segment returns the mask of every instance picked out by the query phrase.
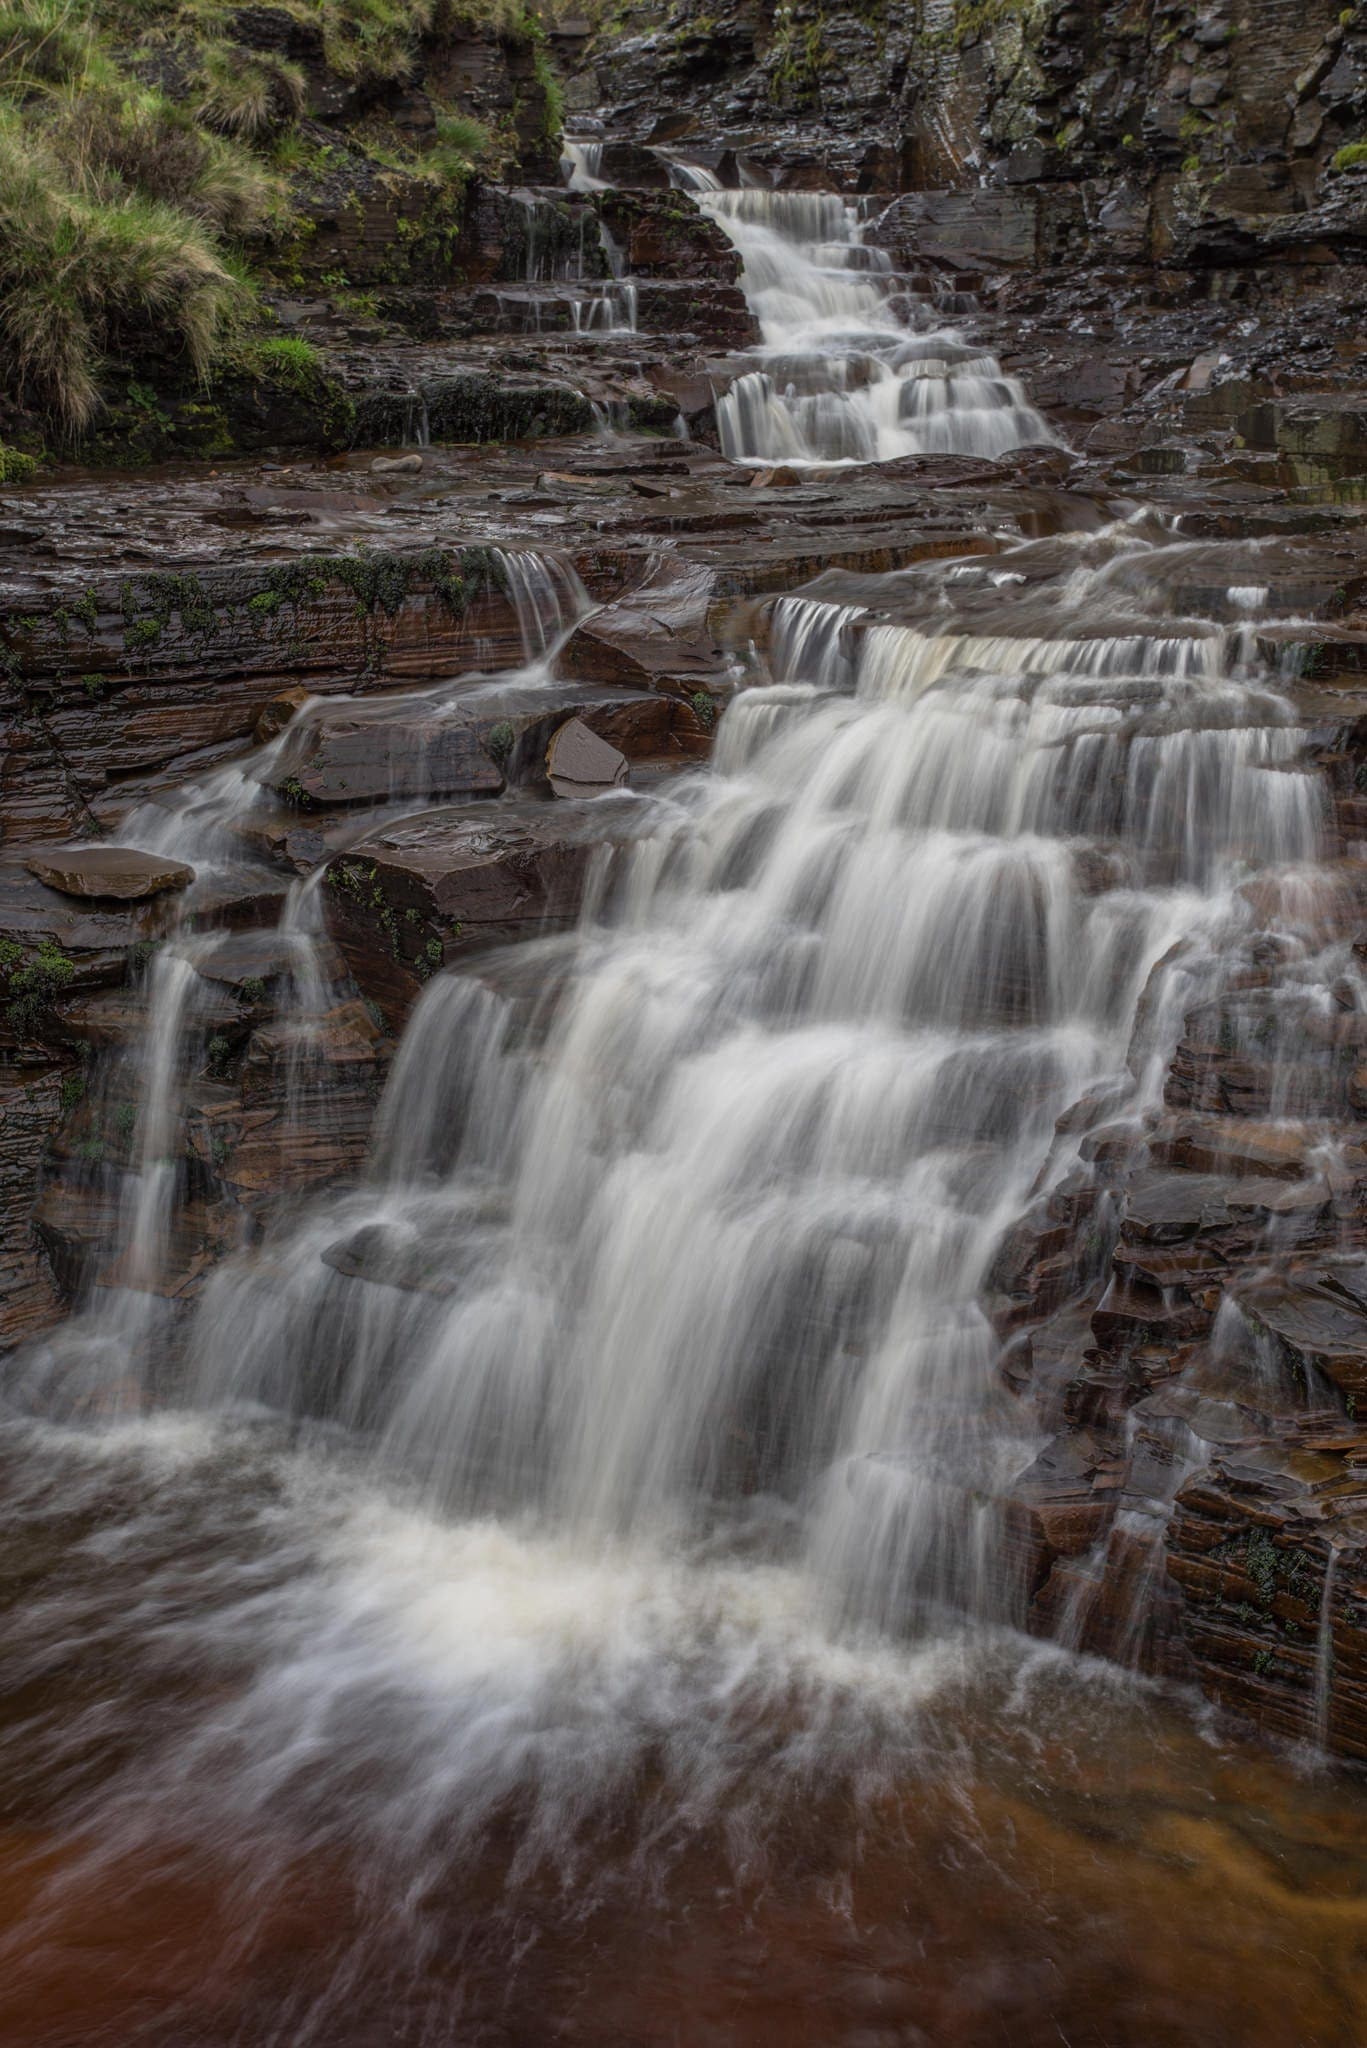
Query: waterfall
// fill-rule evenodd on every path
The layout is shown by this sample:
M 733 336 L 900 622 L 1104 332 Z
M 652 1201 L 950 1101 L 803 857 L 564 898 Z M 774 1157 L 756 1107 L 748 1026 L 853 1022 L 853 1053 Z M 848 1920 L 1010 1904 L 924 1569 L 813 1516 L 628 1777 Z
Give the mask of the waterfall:
M 562 139 L 561 169 L 569 190 L 583 192 L 607 189 L 607 182 L 600 176 L 604 147 L 602 140 L 564 135 Z
M 172 1268 L 176 1213 L 186 1200 L 186 1114 L 190 1086 L 203 1067 L 224 999 L 217 977 L 234 935 L 200 916 L 203 891 L 231 884 L 247 864 L 243 827 L 279 802 L 275 789 L 294 758 L 306 758 L 337 715 L 374 726 L 376 751 L 387 747 L 399 712 L 457 699 L 473 678 L 369 700 L 340 696 L 306 700 L 284 732 L 243 761 L 186 788 L 174 802 L 139 804 L 126 817 L 117 843 L 184 861 L 196 870 L 196 880 L 178 902 L 176 924 L 153 956 L 145 981 L 146 1022 L 96 1091 L 130 1125 L 127 1163 L 99 1163 L 90 1173 L 97 1185 L 114 1184 L 112 1240 L 106 1257 L 88 1274 L 79 1312 L 28 1351 L 20 1375 L 31 1397 L 70 1407 L 140 1407 L 150 1396 L 178 1282 Z M 328 953 L 321 864 L 288 888 L 277 926 L 260 940 L 263 960 L 275 976 L 273 1026 L 284 1049 L 286 1121 L 298 1128 L 324 1126 L 329 1116 L 326 1035 L 329 1016 L 342 996 Z M 514 672 L 521 685 L 544 683 L 553 651 L 591 602 L 571 564 L 533 550 L 492 550 L 499 580 L 516 617 L 523 666 Z M 430 795 L 426 746 L 394 750 L 387 804 L 406 808 Z
M 563 973 L 538 1052 L 495 991 L 441 977 L 420 1001 L 384 1104 L 374 1178 L 258 1261 L 230 1262 L 210 1283 L 191 1338 L 199 1400 L 266 1404 L 364 1427 L 383 1463 L 419 1482 L 441 1514 L 510 1510 L 588 1541 L 695 1541 L 744 1498 L 790 1503 L 790 1541 L 830 1612 L 897 1628 L 935 1614 L 1010 1615 L 997 1532 L 1002 1491 L 1033 1451 L 1029 1428 L 996 1381 L 997 1342 L 979 1304 L 991 1254 L 1049 1159 L 1057 1117 L 1091 1087 L 1128 1089 L 1136 1117 L 1150 1099 L 1125 1068 L 1140 1000 L 1177 941 L 1214 950 L 1245 913 L 1235 886 L 1252 867 L 1313 859 L 1322 823 L 1319 782 L 1293 767 L 1299 736 L 1281 699 L 1230 677 L 1222 633 L 1085 633 L 1119 555 L 1163 556 L 1119 528 L 1061 582 L 1056 634 L 935 630 L 872 621 L 860 608 L 789 597 L 777 605 L 774 684 L 744 693 L 723 722 L 715 767 L 629 859 Z M 1086 880 L 1083 847 L 1119 848 L 1113 887 Z
M 742 284 L 764 338 L 755 369 L 740 375 L 717 402 L 722 451 L 738 462 L 859 463 L 917 454 L 956 453 L 994 458 L 1024 444 L 1053 442 L 1055 437 L 1016 379 L 1005 376 L 994 357 L 965 346 L 954 332 L 912 335 L 889 303 L 886 253 L 863 244 L 855 209 L 834 194 L 743 189 L 726 190 L 695 166 L 674 165 L 674 173 L 735 244 L 743 259 Z
M 1331 1537 L 1326 1546 L 1326 1558 L 1317 1631 L 1312 1702 L 1312 1741 L 1321 1755 L 1328 1755 L 1333 1711 L 1334 1665 L 1334 1601 L 1340 1546 Z

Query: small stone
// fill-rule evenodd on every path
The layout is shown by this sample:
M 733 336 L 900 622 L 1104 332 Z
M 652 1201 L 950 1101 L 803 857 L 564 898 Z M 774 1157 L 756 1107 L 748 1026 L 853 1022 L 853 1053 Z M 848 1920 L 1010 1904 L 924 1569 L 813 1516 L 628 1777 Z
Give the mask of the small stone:
M 419 453 L 396 457 L 377 456 L 370 462 L 370 471 L 374 474 L 419 474 L 423 467 L 423 458 Z
M 140 901 L 169 890 L 184 889 L 194 878 L 195 870 L 186 864 L 126 848 L 99 846 L 81 849 L 61 849 L 25 860 L 29 872 L 48 886 L 72 897 Z
M 292 721 L 298 712 L 313 694 L 304 685 L 293 685 L 280 690 L 261 710 L 254 729 L 254 738 L 258 744 L 264 744 L 278 737 Z
M 629 765 L 625 756 L 575 717 L 557 729 L 547 748 L 547 766 L 552 788 L 558 797 L 587 796 L 622 785 L 627 780 Z

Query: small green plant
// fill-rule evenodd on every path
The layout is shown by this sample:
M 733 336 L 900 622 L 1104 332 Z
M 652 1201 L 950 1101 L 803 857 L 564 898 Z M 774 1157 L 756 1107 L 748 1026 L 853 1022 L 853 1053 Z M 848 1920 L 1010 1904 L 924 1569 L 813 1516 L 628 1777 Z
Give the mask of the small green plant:
M 301 398 L 313 396 L 325 377 L 319 351 L 307 340 L 296 336 L 271 336 L 257 339 L 253 342 L 247 355 L 248 367 L 253 371 L 288 389 Z
M 264 1002 L 266 994 L 265 983 L 260 977 L 249 977 L 240 983 L 240 996 L 243 1001 L 254 1006 Z
M 504 767 L 513 749 L 515 741 L 515 730 L 509 721 L 500 721 L 491 728 L 488 736 L 486 746 L 488 754 L 500 768 Z
M 70 1114 L 83 1100 L 85 1092 L 85 1078 L 83 1074 L 75 1073 L 64 1076 L 60 1085 L 59 1095 L 60 1103 L 63 1114 Z
M 116 1106 L 113 1119 L 116 1132 L 124 1140 L 131 1138 L 137 1124 L 137 1110 L 135 1104 L 128 1102 L 122 1102 Z
M 693 693 L 690 699 L 691 706 L 702 725 L 710 731 L 715 724 L 717 714 L 714 702 L 710 694 L 702 689 Z
M 1360 141 L 1345 146 L 1338 150 L 1332 160 L 1332 167 L 1335 172 L 1343 173 L 1362 167 L 1367 167 L 1367 141 Z
M 75 1155 L 80 1159 L 91 1164 L 97 1164 L 103 1161 L 106 1149 L 103 1141 L 95 1136 L 80 1141 L 75 1148 Z
M 1277 1547 L 1265 1529 L 1257 1527 L 1250 1531 L 1246 1544 L 1245 1567 L 1247 1576 L 1253 1584 L 1260 1603 L 1266 1608 L 1270 1608 L 1276 1595 L 1279 1562 Z
M 0 441 L 0 485 L 25 483 L 30 479 L 38 467 L 37 459 Z
M 12 1030 L 21 1035 L 32 1030 L 49 1007 L 69 987 L 75 972 L 75 965 L 52 940 L 43 940 L 31 955 L 14 940 L 0 941 L 0 983 L 5 999 L 5 1017 Z

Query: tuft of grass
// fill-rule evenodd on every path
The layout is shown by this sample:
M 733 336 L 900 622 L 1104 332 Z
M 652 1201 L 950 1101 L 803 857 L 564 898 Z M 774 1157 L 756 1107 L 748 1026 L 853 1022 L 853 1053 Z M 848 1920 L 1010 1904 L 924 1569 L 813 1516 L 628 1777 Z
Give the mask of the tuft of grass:
M 463 184 L 478 170 L 492 167 L 502 156 L 500 140 L 487 125 L 472 117 L 458 114 L 442 113 L 437 116 L 435 138 L 423 153 L 420 166 L 424 175 L 444 183 Z
M 243 352 L 244 366 L 302 397 L 311 396 L 317 391 L 324 377 L 322 360 L 317 349 L 301 336 L 277 336 L 254 337 Z
M 154 332 L 184 350 L 201 376 L 208 373 L 223 338 L 250 308 L 250 292 L 225 264 L 206 225 L 170 203 L 127 190 L 117 178 L 82 191 L 79 169 L 71 170 L 13 109 L 0 102 L 0 340 L 19 388 L 69 430 L 87 425 L 98 405 L 98 372 L 103 352 L 131 329 Z
M 34 91 L 84 77 L 98 60 L 94 28 L 78 0 L 0 0 L 0 81 L 8 90 Z
M 198 98 L 196 108 L 197 118 L 209 127 L 249 141 L 259 141 L 275 134 L 303 112 L 307 98 L 307 83 L 302 67 L 275 54 L 249 53 L 229 42 L 214 40 L 200 46 L 197 71 Z
M 1343 146 L 1332 158 L 1332 167 L 1337 172 L 1344 172 L 1361 167 L 1367 167 L 1367 140 Z
M 357 83 L 403 83 L 414 73 L 420 37 L 432 26 L 437 0 L 323 0 L 320 8 L 314 0 L 306 0 L 291 11 L 320 22 L 327 67 L 339 76 Z

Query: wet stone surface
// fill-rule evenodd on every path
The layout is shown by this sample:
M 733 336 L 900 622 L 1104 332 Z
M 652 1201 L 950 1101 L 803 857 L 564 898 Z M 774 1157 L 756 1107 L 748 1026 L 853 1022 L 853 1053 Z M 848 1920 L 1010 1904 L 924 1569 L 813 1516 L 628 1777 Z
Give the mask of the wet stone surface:
M 830 2045 L 1152 2042 L 1353 2048 L 1364 2032 L 1359 1800 L 1367 1727 L 1367 457 L 1356 191 L 1327 166 L 1357 89 L 1358 25 L 1280 21 L 1265 64 L 1221 8 L 1142 38 L 1151 120 L 1104 65 L 1115 9 L 1040 44 L 1011 83 L 995 19 L 974 28 L 962 67 L 906 70 L 936 121 L 882 103 L 864 21 L 831 23 L 825 62 L 851 99 L 792 129 L 794 81 L 745 19 L 679 20 L 623 41 L 614 103 L 575 133 L 573 190 L 482 191 L 464 280 L 418 279 L 345 316 L 312 274 L 285 311 L 350 397 L 352 440 L 130 474 L 72 470 L 0 496 L 0 1341 L 6 1356 L 12 1851 L 0 1918 L 1 2008 L 15 2040 L 279 2045 L 539 2041 Z M 359 224 L 323 193 L 321 242 L 373 264 L 403 193 L 368 189 Z M 1021 104 L 1036 77 L 1077 97 L 1045 160 Z M 1299 140 L 1284 137 L 1268 82 L 1295 45 Z M 137 1575 L 138 1601 L 108 1597 L 110 1559 Z

